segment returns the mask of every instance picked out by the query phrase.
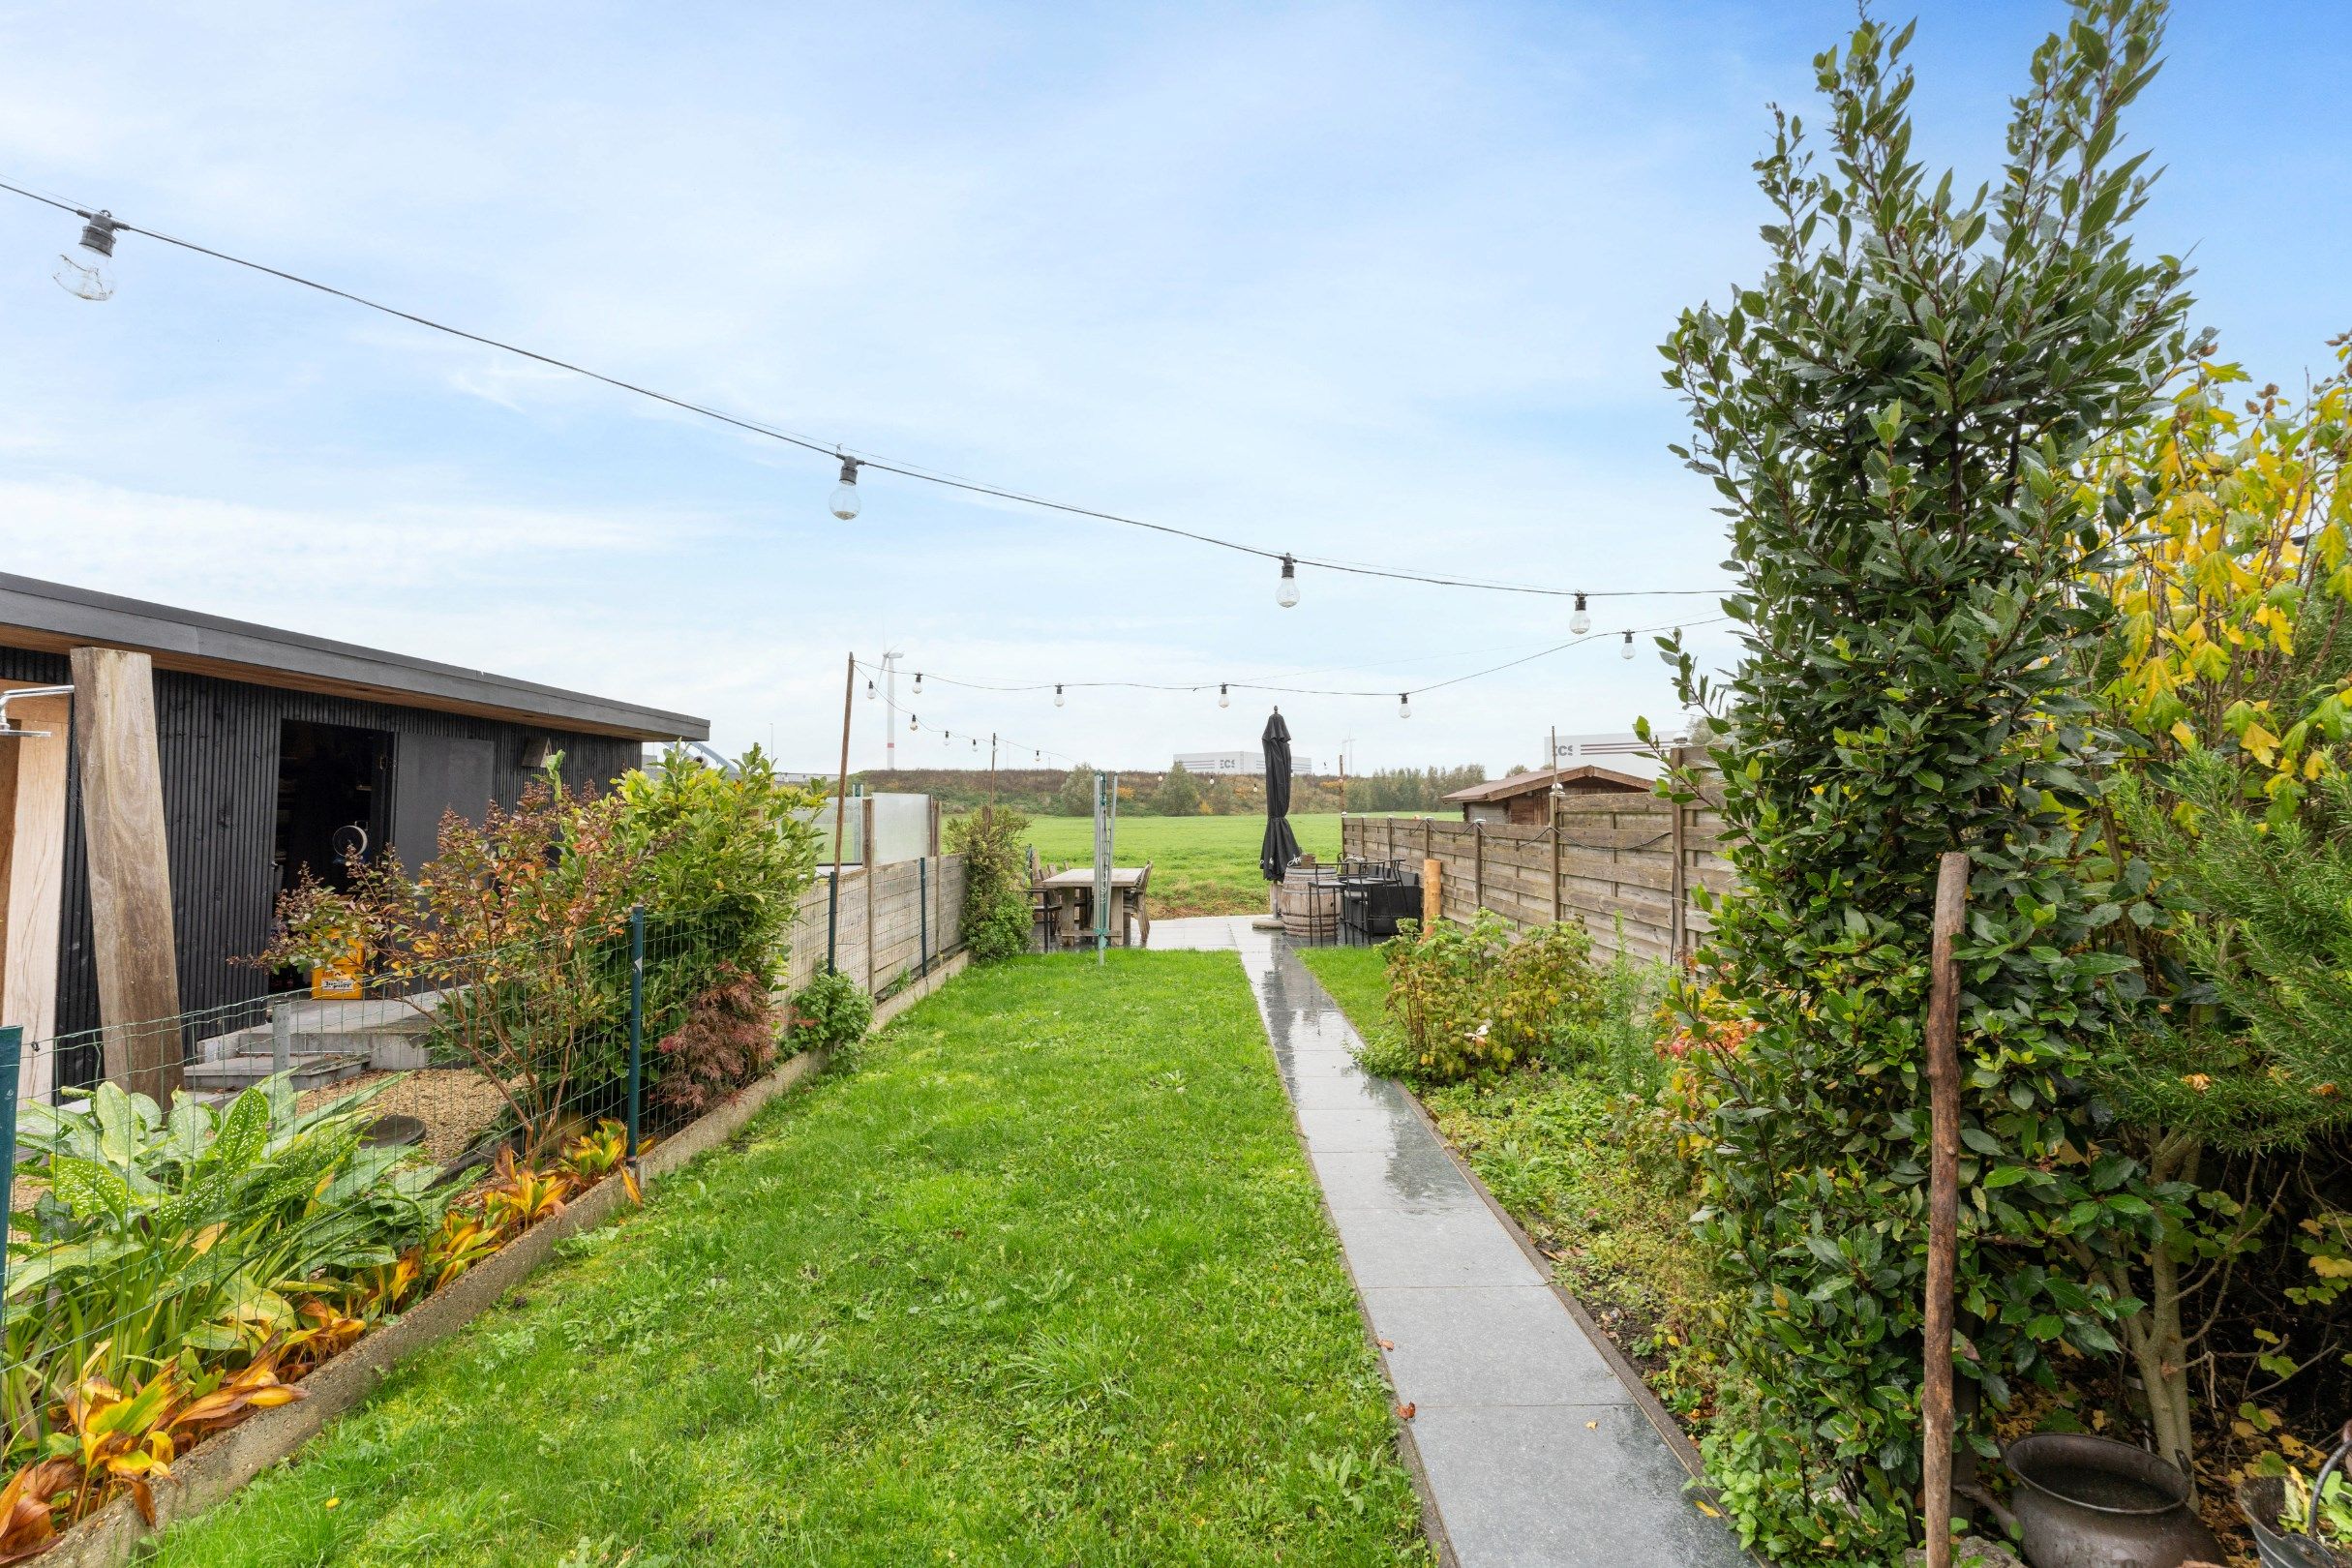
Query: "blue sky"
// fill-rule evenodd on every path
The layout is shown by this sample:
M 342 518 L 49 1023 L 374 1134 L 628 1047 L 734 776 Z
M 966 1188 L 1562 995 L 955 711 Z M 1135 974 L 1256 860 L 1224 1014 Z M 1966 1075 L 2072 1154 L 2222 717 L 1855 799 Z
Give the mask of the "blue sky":
M 1684 428 L 1654 351 L 1677 310 L 1755 274 L 1762 211 L 1747 166 L 1767 135 L 1766 102 L 1810 103 L 1810 55 L 1851 24 L 1837 0 L 1764 4 L 1205 7 L 468 5 L 0 7 L 0 176 L 854 448 L 1298 552 L 1600 588 L 1714 587 L 1723 551 L 1708 494 L 1665 450 Z M 0 210 L 0 533 L 6 569 L 273 622 L 709 715 L 728 749 L 772 737 L 790 766 L 830 766 L 843 651 L 905 648 L 910 667 L 1003 680 L 1213 680 L 1328 669 L 1301 682 L 1403 690 L 1563 639 L 1559 603 L 1308 574 L 1299 609 L 1278 610 L 1266 562 L 872 476 L 858 523 L 833 523 L 824 462 L 133 237 L 121 244 L 117 298 L 84 305 L 46 281 L 72 221 L 11 197 Z M 2170 167 L 2141 229 L 2151 247 L 2194 251 L 2200 317 L 2260 377 L 2296 378 L 2352 320 L 2341 5 L 2186 0 L 2132 135 Z M 1307 756 L 1353 736 L 1358 766 L 1534 760 L 1543 729 L 1606 730 L 1674 710 L 1662 667 L 1596 645 L 1415 701 L 1281 698 Z M 1070 702 L 932 690 L 923 719 L 1115 767 L 1250 740 L 1264 700 L 1080 691 Z M 1991 173 L 2008 96 L 2058 4 L 1921 5 L 1919 148 L 1973 179 Z M 1604 629 L 1710 614 L 1704 599 L 1602 604 Z M 879 708 L 859 704 L 858 763 L 881 762 Z M 973 757 L 900 731 L 903 762 Z

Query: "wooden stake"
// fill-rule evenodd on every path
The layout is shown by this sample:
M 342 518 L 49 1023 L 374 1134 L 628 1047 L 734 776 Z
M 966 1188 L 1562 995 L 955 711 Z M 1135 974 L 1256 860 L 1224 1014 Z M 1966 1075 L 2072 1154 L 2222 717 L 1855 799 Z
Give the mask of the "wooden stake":
M 1940 859 L 1931 940 L 1931 989 L 1925 1040 L 1931 1108 L 1928 1258 L 1924 1308 L 1923 1475 L 1926 1568 L 1950 1568 L 1954 1426 L 1953 1402 L 1954 1298 L 1956 1279 L 1960 1094 L 1960 1073 L 1956 1046 L 1960 981 L 1953 950 L 1965 916 L 1970 861 L 1966 852 L 1949 852 Z
M 829 905 L 828 969 L 836 969 L 835 949 L 844 840 L 847 774 L 857 670 L 856 655 L 848 655 L 836 801 L 836 817 Z

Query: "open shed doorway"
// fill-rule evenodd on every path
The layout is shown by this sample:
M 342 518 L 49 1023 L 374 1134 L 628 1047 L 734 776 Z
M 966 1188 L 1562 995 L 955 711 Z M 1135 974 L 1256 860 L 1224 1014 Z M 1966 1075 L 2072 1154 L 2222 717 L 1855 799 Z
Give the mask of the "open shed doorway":
M 348 886 L 348 853 L 369 857 L 382 847 L 386 832 L 392 737 L 383 731 L 301 720 L 282 721 L 274 854 L 280 891 L 295 888 L 306 870 L 315 881 L 339 889 Z

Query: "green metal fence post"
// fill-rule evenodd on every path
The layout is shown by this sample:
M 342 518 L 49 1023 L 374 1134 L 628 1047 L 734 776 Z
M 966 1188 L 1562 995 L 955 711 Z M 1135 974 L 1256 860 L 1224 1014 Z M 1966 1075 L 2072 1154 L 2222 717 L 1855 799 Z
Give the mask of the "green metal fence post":
M 628 1037 L 629 1043 L 626 1118 L 626 1155 L 633 1162 L 638 1156 L 641 1101 L 645 956 L 645 911 L 642 904 L 633 907 L 630 916 L 630 988 Z
M 13 1209 L 13 1173 L 16 1156 L 17 1106 L 23 1034 L 21 1026 L 0 1027 L 0 1319 L 5 1315 L 7 1270 L 5 1228 Z
M 920 927 L 920 974 L 927 977 L 930 962 L 929 932 L 928 858 L 918 858 L 919 873 L 919 897 Z

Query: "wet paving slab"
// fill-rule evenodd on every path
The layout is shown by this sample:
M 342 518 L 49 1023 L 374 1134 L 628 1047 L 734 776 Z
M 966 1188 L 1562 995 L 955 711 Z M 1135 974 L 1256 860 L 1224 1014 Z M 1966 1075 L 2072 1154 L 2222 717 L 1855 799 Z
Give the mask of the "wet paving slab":
M 1281 937 L 1240 920 L 1159 922 L 1151 945 L 1236 950 L 1249 972 L 1275 1057 L 1366 1312 L 1378 1339 L 1397 1400 L 1416 1411 L 1408 1429 L 1445 1544 L 1461 1568 L 1754 1568 L 1726 1528 L 1683 1493 L 1689 1474 L 1630 1390 L 1401 1086 L 1365 1073 L 1355 1061 L 1356 1035 L 1344 1015 Z

